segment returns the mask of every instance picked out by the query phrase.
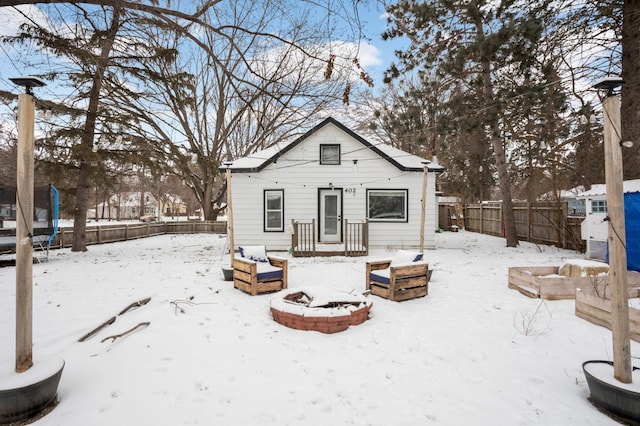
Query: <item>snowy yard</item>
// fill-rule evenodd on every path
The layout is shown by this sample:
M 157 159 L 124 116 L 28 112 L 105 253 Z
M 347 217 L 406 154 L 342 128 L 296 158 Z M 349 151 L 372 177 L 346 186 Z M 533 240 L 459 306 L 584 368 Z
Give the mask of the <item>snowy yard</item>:
M 434 270 L 427 297 L 398 303 L 372 296 L 371 320 L 333 335 L 289 329 L 273 321 L 269 311 L 270 295 L 252 297 L 234 289 L 232 283 L 223 281 L 221 266 L 229 261 L 223 253 L 224 235 L 169 235 L 90 247 L 88 252 L 52 251 L 50 263 L 34 265 L 34 358 L 58 354 L 66 363 L 59 389 L 59 405 L 36 425 L 545 425 L 616 425 L 587 401 L 589 393 L 581 367 L 583 360 L 611 358 L 611 332 L 574 316 L 574 300 L 544 301 L 527 298 L 506 286 L 509 266 L 560 265 L 565 258 L 581 257 L 575 252 L 525 243 L 514 249 L 507 249 L 503 239 L 466 232 L 436 234 L 437 249 L 425 251 L 425 258 Z M 318 286 L 365 291 L 365 258 L 293 258 L 289 258 L 289 287 Z M 0 376 L 14 367 L 15 267 L 0 268 Z M 131 303 L 151 296 L 149 304 L 118 317 L 116 322 L 81 344 L 77 339 Z M 147 320 L 151 325 L 112 342 L 102 340 Z M 632 341 L 634 364 L 639 365 L 640 345 Z M 389 258 L 392 253 L 372 252 L 368 259 Z

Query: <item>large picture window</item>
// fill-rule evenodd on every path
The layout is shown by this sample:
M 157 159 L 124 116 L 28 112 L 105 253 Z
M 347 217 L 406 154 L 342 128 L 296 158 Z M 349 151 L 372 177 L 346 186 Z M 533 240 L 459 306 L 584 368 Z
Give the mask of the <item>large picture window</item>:
M 280 190 L 264 190 L 264 230 L 267 232 L 284 232 L 284 190 L 278 189 Z
M 336 144 L 321 144 L 320 147 L 320 165 L 340 165 L 340 145 Z
M 408 222 L 408 203 L 408 190 L 403 190 L 367 190 L 367 216 L 370 221 L 380 221 L 403 222 Z

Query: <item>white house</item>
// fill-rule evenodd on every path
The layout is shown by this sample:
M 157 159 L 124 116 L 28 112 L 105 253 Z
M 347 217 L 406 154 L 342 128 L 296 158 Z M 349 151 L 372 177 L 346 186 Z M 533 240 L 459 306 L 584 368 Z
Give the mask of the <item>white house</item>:
M 291 246 L 291 221 L 314 221 L 316 243 L 337 246 L 345 241 L 344 222 L 368 221 L 368 248 L 419 248 L 422 211 L 421 203 L 426 160 L 385 144 L 372 144 L 333 118 L 328 118 L 302 136 L 285 145 L 268 149 L 234 161 L 231 166 L 232 198 L 235 248 L 241 245 L 264 244 L 270 250 L 288 250 Z M 444 171 L 443 167 L 430 162 L 427 166 L 424 248 L 434 248 L 437 223 L 437 204 L 435 194 L 436 173 Z
M 577 195 L 577 199 L 584 199 L 586 203 L 586 217 L 581 226 L 581 238 L 587 242 L 586 257 L 606 260 L 607 254 L 607 247 L 608 225 L 606 219 L 607 215 L 606 184 L 595 184 L 588 190 Z M 637 269 L 640 262 L 640 179 L 623 181 L 627 254 L 628 267 Z
M 102 219 L 127 220 L 138 219 L 142 216 L 147 215 L 151 215 L 158 216 L 158 203 L 155 197 L 149 192 L 124 192 L 112 196 L 108 202 L 104 202 L 97 205 L 97 218 Z M 141 194 L 143 198 L 143 202 L 141 202 Z M 143 206 L 141 211 L 141 205 Z

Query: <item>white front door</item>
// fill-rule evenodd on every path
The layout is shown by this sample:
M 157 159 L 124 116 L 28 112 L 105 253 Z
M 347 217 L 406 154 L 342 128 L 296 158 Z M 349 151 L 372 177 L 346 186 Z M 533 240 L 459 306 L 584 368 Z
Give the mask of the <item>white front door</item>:
M 320 196 L 320 208 L 319 217 L 320 229 L 319 242 L 341 242 L 342 232 L 341 233 L 342 197 L 342 189 L 336 189 L 321 189 L 319 194 Z

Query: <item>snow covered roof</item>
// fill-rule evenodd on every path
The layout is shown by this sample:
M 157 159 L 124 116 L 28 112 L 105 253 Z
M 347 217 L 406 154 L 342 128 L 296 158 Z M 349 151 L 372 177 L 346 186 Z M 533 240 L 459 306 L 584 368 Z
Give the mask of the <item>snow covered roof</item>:
M 269 148 L 254 153 L 248 156 L 235 160 L 231 166 L 231 170 L 237 172 L 254 172 L 263 170 L 264 168 L 277 161 L 277 159 L 298 145 L 319 130 L 329 124 L 333 124 L 375 153 L 395 166 L 402 171 L 423 171 L 424 166 L 423 162 L 427 160 L 399 149 L 383 143 L 373 144 L 357 134 L 330 116 L 308 132 L 288 144 L 282 145 L 275 145 Z M 431 161 L 427 166 L 429 171 L 436 172 L 445 171 L 444 167 Z
M 575 198 L 579 196 L 584 190 L 584 186 L 578 186 L 573 188 L 561 190 L 559 192 L 559 199 L 566 199 Z M 554 191 L 550 191 L 543 194 L 538 198 L 541 200 L 556 200 L 556 194 Z
M 606 195 L 606 184 L 593 184 L 590 190 L 582 192 L 577 195 L 578 198 L 588 198 L 596 196 Z M 640 179 L 633 180 L 628 180 L 623 182 L 623 193 L 635 193 L 640 192 Z

